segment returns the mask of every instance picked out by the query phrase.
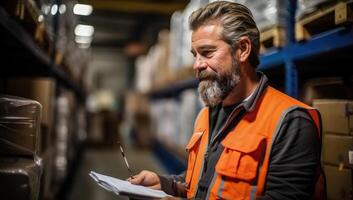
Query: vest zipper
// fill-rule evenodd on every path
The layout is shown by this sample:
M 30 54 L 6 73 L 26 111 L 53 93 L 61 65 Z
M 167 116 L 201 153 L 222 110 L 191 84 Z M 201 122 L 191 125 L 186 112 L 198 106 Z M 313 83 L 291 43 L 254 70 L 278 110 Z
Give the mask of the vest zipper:
M 207 153 L 209 149 L 210 149 L 214 142 L 221 134 L 230 124 L 230 122 L 232 122 L 236 116 L 236 114 L 239 114 L 241 108 L 240 107 L 236 107 L 232 112 L 229 117 L 228 117 L 226 122 L 214 137 L 211 138 L 210 145 L 208 145 Z

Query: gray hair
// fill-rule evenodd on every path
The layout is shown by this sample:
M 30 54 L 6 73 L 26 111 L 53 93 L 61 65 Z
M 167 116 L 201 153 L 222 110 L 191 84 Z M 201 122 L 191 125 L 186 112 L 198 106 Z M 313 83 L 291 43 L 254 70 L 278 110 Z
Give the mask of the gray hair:
M 237 3 L 224 1 L 215 1 L 215 2 L 208 4 L 192 13 L 189 19 L 189 25 L 191 30 L 194 31 L 201 26 L 218 22 L 222 25 L 223 28 L 221 33 L 221 37 L 224 41 L 230 45 L 232 52 L 234 52 L 237 43 L 240 37 L 246 36 L 250 39 L 252 46 L 250 54 L 249 59 L 250 64 L 256 68 L 259 63 L 259 50 L 260 46 L 259 39 L 259 31 L 254 20 L 251 12 L 248 8 L 243 5 Z

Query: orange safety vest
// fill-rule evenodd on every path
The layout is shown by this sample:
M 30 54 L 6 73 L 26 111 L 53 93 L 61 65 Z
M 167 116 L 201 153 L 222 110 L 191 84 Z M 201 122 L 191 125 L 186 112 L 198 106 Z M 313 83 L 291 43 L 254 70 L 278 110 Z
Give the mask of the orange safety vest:
M 215 167 L 215 173 L 212 181 L 208 189 L 207 199 L 254 199 L 263 194 L 270 158 L 271 146 L 275 136 L 279 129 L 286 114 L 294 109 L 299 108 L 306 109 L 311 116 L 317 127 L 317 132 L 320 139 L 321 137 L 321 126 L 319 113 L 314 109 L 278 91 L 271 87 L 267 87 L 261 97 L 259 98 L 253 111 L 246 114 L 239 122 L 233 130 L 229 132 L 222 142 L 224 149 Z M 196 193 L 203 166 L 203 158 L 208 146 L 209 124 L 209 108 L 205 107 L 199 114 L 195 123 L 194 133 L 186 147 L 188 154 L 188 165 L 186 173 L 187 199 L 193 199 Z

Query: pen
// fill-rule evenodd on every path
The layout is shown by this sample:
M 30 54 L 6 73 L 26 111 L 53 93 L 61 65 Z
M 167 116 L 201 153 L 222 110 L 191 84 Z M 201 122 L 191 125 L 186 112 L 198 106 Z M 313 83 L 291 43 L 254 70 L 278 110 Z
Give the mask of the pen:
M 121 142 L 118 142 L 122 156 L 124 160 L 128 170 L 130 173 L 130 178 L 133 179 L 133 174 L 131 169 L 130 168 L 129 164 L 125 155 L 122 147 L 120 143 Z

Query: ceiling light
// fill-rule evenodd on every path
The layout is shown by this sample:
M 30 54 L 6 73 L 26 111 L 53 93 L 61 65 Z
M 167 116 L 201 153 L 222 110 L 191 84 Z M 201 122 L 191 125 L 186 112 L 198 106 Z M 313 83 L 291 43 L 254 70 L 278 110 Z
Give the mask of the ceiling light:
M 42 22 L 44 19 L 43 15 L 39 15 L 37 19 L 39 21 L 37 22 Z
M 75 4 L 74 8 L 73 9 L 73 13 L 77 15 L 82 15 L 87 16 L 91 14 L 93 10 L 93 7 L 91 5 L 81 4 Z
M 61 4 L 59 7 L 59 12 L 60 14 L 64 14 L 66 11 L 66 5 L 65 4 Z
M 42 7 L 42 12 L 46 15 L 48 15 L 50 11 L 51 7 L 48 5 L 43 4 Z
M 74 32 L 76 36 L 80 36 L 89 37 L 93 36 L 94 32 L 94 27 L 90 25 L 86 25 L 78 24 L 75 28 Z
M 54 4 L 51 8 L 51 15 L 56 15 L 56 14 L 58 10 L 58 8 L 57 4 Z
M 92 37 L 88 37 L 76 36 L 75 38 L 75 42 L 78 43 L 82 44 L 87 43 L 91 43 L 92 39 Z

